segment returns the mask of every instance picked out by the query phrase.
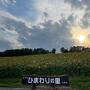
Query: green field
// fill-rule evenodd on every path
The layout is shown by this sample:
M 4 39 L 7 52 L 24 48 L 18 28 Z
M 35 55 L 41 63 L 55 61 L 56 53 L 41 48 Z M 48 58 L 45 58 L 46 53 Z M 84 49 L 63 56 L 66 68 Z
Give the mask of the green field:
M 27 74 L 34 75 L 57 75 L 68 74 L 70 77 L 71 86 L 75 88 L 75 87 L 78 88 L 84 88 L 82 89 L 85 90 L 90 90 L 90 76 L 89 78 L 90 74 L 90 52 L 84 52 L 80 53 L 70 53 L 54 54 L 38 55 L 23 56 L 13 57 L 0 57 L 0 78 L 5 78 L 6 78 L 4 82 L 4 79 L 1 79 L 0 86 L 22 86 L 20 83 L 19 78 L 23 75 L 29 75 Z M 16 83 L 13 84 L 13 83 L 9 83 L 8 85 L 5 83 L 6 81 L 10 80 L 9 82 L 11 81 L 12 82 L 12 79 L 11 80 L 8 78 L 15 78 L 13 79 Z M 81 89 L 79 89 L 81 90 L 83 90 Z M 16 79 L 17 78 L 19 79 Z M 88 89 L 85 89 L 86 88 Z

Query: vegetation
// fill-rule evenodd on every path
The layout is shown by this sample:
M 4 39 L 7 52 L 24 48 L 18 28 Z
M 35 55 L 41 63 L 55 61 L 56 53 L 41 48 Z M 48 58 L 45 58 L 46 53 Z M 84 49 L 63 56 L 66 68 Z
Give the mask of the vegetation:
M 83 76 L 85 77 L 81 76 L 79 77 L 71 77 L 70 80 L 70 86 L 75 90 L 90 90 L 90 77 Z
M 81 75 L 85 76 L 89 76 L 90 74 L 90 52 L 85 53 L 83 52 L 81 53 L 69 53 L 53 54 L 37 55 L 26 56 L 10 57 L 0 57 L 0 77 L 21 77 L 22 75 L 26 75 L 30 74 L 35 75 L 56 75 L 67 74 L 71 76 L 81 76 Z
M 53 54 L 37 55 L 23 56 L 19 56 L 15 57 L 17 56 L 9 57 L 0 57 L 0 87 L 29 87 L 27 86 L 23 86 L 21 83 L 21 76 L 24 75 L 32 74 L 33 75 L 55 75 L 68 74 L 70 78 L 70 84 L 72 88 L 76 88 L 76 90 L 90 90 L 90 81 L 89 83 L 90 79 L 90 52 L 82 52 L 76 53 L 76 52 L 74 53 L 69 53 Z
M 75 52 L 90 52 L 90 47 L 78 46 L 71 46 L 73 47 L 68 48 L 70 49 L 62 47 L 60 50 L 62 53 Z
M 38 55 L 43 54 L 55 54 L 56 53 L 56 49 L 54 48 L 50 51 L 43 48 L 36 48 L 32 49 L 26 48 L 22 48 L 20 49 L 16 49 L 6 50 L 2 52 L 0 52 L 0 56 L 2 57 L 13 56 L 19 56 L 32 55 L 37 55 L 40 54 Z M 90 52 L 90 48 L 89 47 L 77 46 L 73 46 L 68 49 L 68 48 L 61 47 L 60 52 L 64 53 L 68 53 L 73 52 L 71 53 L 76 52 Z
M 0 56 L 4 56 L 2 57 L 9 56 L 17 56 L 30 55 L 42 54 L 46 54 L 53 53 L 53 51 L 54 49 L 54 54 L 56 52 L 54 48 L 52 51 L 51 53 L 49 50 L 46 50 L 42 48 L 39 48 L 35 49 L 37 48 L 31 49 L 27 48 L 23 48 L 21 49 L 17 49 L 5 50 L 7 51 L 0 52 Z

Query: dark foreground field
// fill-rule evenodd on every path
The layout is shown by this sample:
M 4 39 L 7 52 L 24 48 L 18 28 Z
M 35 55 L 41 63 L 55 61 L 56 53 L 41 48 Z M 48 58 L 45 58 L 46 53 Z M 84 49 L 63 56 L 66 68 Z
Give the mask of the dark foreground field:
M 72 89 L 81 90 L 90 90 L 90 53 L 83 52 L 81 53 L 73 53 L 59 54 L 55 54 L 39 55 L 24 56 L 12 57 L 0 57 L 0 87 L 27 87 L 29 86 L 25 86 L 21 84 L 21 76 L 24 75 L 53 75 L 51 76 L 56 75 L 68 74 L 70 78 L 70 87 L 74 88 Z

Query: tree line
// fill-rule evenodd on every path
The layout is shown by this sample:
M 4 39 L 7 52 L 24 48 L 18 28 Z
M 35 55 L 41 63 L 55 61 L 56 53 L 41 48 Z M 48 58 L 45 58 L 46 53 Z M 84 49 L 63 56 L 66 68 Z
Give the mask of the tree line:
M 0 56 L 18 56 L 31 55 L 45 54 L 53 54 L 51 53 L 55 54 L 56 53 L 56 49 L 54 48 L 50 51 L 51 50 L 47 50 L 42 48 L 35 48 L 33 49 L 29 48 L 31 49 L 27 48 L 24 48 L 20 49 L 16 49 L 6 50 L 2 52 L 0 52 Z M 60 48 L 60 52 L 63 53 L 76 52 L 90 52 L 90 48 L 89 47 L 77 46 L 73 46 L 69 48 L 62 47 Z
M 62 47 L 60 50 L 62 53 L 75 52 L 90 52 L 90 48 L 89 47 L 79 46 L 71 46 L 73 47 L 68 48 L 70 49 Z
M 28 55 L 32 55 L 43 54 L 47 54 L 51 53 L 55 54 L 56 53 L 56 49 L 54 47 L 51 51 L 47 50 L 46 50 L 42 48 L 35 48 L 33 49 L 29 48 L 31 49 L 27 48 L 23 48 L 21 49 L 16 49 L 6 50 L 2 52 L 0 52 L 0 56 L 19 56 Z

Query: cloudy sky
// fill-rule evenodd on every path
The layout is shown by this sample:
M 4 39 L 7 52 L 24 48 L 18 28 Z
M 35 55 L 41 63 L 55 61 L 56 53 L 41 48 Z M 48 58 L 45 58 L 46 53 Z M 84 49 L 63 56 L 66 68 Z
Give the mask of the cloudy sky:
M 67 48 L 74 45 L 87 46 L 89 47 L 90 45 L 90 0 L 0 0 L 0 51 L 8 49 L 23 48 L 38 48 L 43 47 L 41 48 L 49 49 L 56 48 L 58 51 L 61 47 L 65 47 Z

